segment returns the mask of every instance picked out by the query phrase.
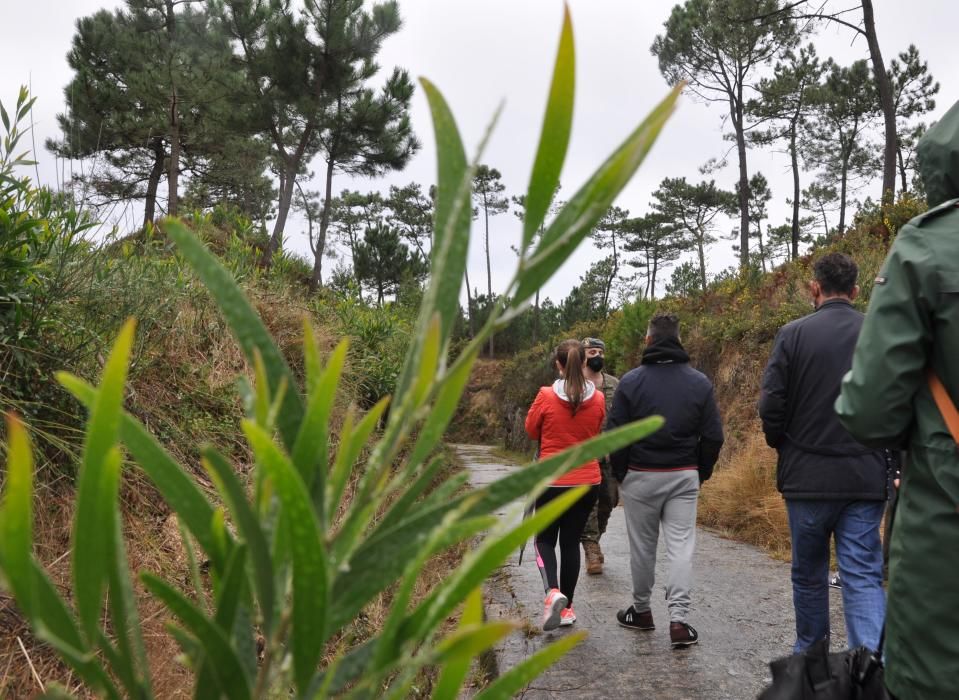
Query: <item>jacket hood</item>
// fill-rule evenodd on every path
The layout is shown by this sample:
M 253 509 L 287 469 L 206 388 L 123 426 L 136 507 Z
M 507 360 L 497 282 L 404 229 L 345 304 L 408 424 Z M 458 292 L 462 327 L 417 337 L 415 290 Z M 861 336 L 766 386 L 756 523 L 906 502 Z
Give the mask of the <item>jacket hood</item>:
M 675 338 L 667 338 L 650 344 L 645 348 L 642 354 L 641 364 L 645 365 L 650 364 L 675 364 L 688 363 L 690 358 L 679 340 Z
M 565 384 L 565 379 L 561 378 L 553 382 L 552 388 L 554 392 L 562 401 L 569 402 L 569 398 L 566 391 Z M 582 402 L 589 401 L 595 392 L 595 385 L 587 379 L 585 385 L 585 389 Z
M 926 190 L 928 205 L 932 208 L 952 199 L 959 198 L 959 102 L 956 102 L 946 113 L 922 138 L 917 146 L 918 160 L 918 168 Z

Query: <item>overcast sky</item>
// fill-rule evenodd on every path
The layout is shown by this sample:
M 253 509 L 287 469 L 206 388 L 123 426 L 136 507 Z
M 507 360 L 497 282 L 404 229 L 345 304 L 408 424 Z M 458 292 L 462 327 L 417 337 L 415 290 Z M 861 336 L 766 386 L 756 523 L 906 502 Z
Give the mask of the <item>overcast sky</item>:
M 560 0 L 399 0 L 405 27 L 387 42 L 379 60 L 385 74 L 395 65 L 407 68 L 412 75 L 430 77 L 449 101 L 471 153 L 500 101 L 506 105 L 484 160 L 501 171 L 508 194 L 522 194 L 527 186 L 562 17 Z M 649 48 L 675 2 L 667 0 L 570 0 L 577 50 L 577 96 L 572 139 L 563 175 L 563 197 L 569 197 L 668 90 Z M 0 100 L 10 107 L 20 84 L 30 83 L 38 99 L 34 114 L 37 146 L 58 133 L 54 116 L 64 108 L 62 90 L 71 77 L 66 61 L 76 18 L 120 3 L 109 0 L 37 0 L 16 3 L 4 0 L 4 35 L 0 47 Z M 933 120 L 959 98 L 959 53 L 956 49 L 955 28 L 959 22 L 959 3 L 954 0 L 875 0 L 877 30 L 886 63 L 914 42 L 941 86 Z M 722 139 L 721 105 L 706 106 L 685 96 L 644 165 L 616 203 L 636 214 L 647 212 L 649 197 L 664 177 L 700 178 L 697 168 L 710 158 L 724 156 L 730 145 Z M 334 190 L 350 187 L 366 191 L 414 181 L 427 185 L 435 180 L 435 153 L 426 100 L 419 89 L 413 101 L 412 122 L 424 146 L 404 171 L 374 182 L 337 177 Z M 771 182 L 774 198 L 772 223 L 782 223 L 789 215 L 785 200 L 792 188 L 786 156 L 756 149 L 749 156 L 750 174 L 761 170 Z M 510 213 L 492 220 L 493 291 L 503 289 L 516 261 L 508 246 L 519 239 L 519 222 Z M 847 63 L 867 55 L 866 43 L 846 28 L 825 26 L 814 39 L 820 56 Z M 598 253 L 584 246 L 543 290 L 556 301 L 564 296 Z M 474 226 L 469 268 L 472 285 L 486 290 L 481 228 Z M 736 261 L 729 241 L 722 241 L 714 247 L 710 267 L 714 273 Z M 305 224 L 295 217 L 288 226 L 289 244 L 305 252 Z M 56 183 L 53 157 L 41 149 L 39 171 L 43 184 Z M 731 189 L 737 178 L 735 154 L 726 169 L 713 175 L 720 186 Z M 142 207 L 127 212 L 124 220 L 133 223 L 142 217 Z M 860 195 L 878 194 L 878 181 Z M 727 222 L 722 229 L 726 233 L 736 224 Z

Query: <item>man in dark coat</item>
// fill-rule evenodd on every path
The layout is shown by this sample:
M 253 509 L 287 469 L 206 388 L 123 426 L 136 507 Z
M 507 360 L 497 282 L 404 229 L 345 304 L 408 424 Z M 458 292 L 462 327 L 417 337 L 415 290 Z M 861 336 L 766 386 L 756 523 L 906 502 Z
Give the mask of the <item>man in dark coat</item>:
M 763 376 L 759 410 L 767 443 L 778 451 L 777 486 L 786 501 L 792 544 L 792 580 L 796 627 L 796 653 L 829 636 L 828 574 L 830 537 L 834 537 L 842 586 L 843 608 L 850 647 L 878 648 L 885 611 L 884 592 L 882 586 L 882 551 L 879 530 L 887 493 L 887 473 L 884 455 L 857 442 L 840 423 L 833 408 L 843 375 L 849 368 L 864 316 L 851 305 L 858 293 L 856 264 L 849 256 L 835 252 L 821 257 L 814 266 L 814 279 L 810 285 L 816 311 L 781 328 Z
M 885 647 L 887 688 L 900 700 L 918 700 L 928 698 L 959 698 L 959 569 L 956 552 L 959 545 L 959 449 L 932 397 L 927 372 L 931 370 L 940 379 L 953 404 L 959 403 L 959 103 L 955 104 L 923 138 L 918 145 L 919 168 L 931 210 L 907 223 L 899 232 L 876 281 L 852 365 L 836 407 L 841 421 L 852 434 L 867 444 L 907 450 L 890 551 L 887 628 Z
M 663 416 L 665 425 L 655 433 L 610 456 L 614 474 L 620 480 L 629 540 L 633 603 L 616 614 L 620 626 L 638 630 L 655 629 L 650 604 L 658 542 L 661 531 L 669 565 L 666 590 L 670 620 L 670 642 L 675 649 L 698 643 L 699 635 L 687 620 L 691 601 L 692 559 L 695 544 L 696 508 L 700 484 L 710 477 L 724 440 L 722 426 L 711 383 L 705 375 L 689 366 L 689 357 L 679 340 L 679 319 L 673 314 L 660 312 L 651 319 L 641 365 L 623 376 L 614 395 L 612 409 L 607 418 L 606 430 L 653 415 Z

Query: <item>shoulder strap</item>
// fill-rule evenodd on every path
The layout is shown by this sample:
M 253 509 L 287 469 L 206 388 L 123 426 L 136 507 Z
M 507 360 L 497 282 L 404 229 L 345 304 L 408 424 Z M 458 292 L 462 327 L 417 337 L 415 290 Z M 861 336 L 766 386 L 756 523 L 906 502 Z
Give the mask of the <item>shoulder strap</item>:
M 933 370 L 930 369 L 928 375 L 928 381 L 933 397 L 940 412 L 955 443 L 959 446 L 959 412 L 949 396 L 947 390 Z

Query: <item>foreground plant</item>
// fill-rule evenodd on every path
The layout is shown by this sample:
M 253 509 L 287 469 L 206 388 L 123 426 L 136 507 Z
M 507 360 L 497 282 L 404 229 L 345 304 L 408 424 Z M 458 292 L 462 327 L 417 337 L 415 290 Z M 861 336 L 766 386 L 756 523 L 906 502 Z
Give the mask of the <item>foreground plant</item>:
M 255 372 L 255 386 L 247 387 L 248 415 L 241 426 L 256 461 L 251 484 L 243 484 L 230 462 L 213 447 L 202 448 L 202 463 L 217 489 L 222 505 L 213 504 L 189 474 L 121 404 L 135 323 L 124 325 L 97 387 L 64 373 L 57 379 L 89 409 L 73 533 L 73 610 L 52 585 L 32 554 L 33 465 L 27 432 L 15 417 L 8 417 L 8 473 L 0 515 L 0 567 L 20 607 L 36 631 L 91 688 L 106 697 L 154 697 L 122 538 L 117 500 L 122 457 L 120 443 L 157 488 L 209 562 L 213 591 L 205 591 L 194 565 L 194 590 L 189 595 L 150 573 L 140 574 L 146 589 L 165 604 L 177 622 L 169 627 L 196 675 L 196 697 L 261 698 L 283 696 L 405 697 L 424 666 L 439 668 L 433 698 L 455 698 L 466 679 L 471 660 L 515 628 L 510 622 L 482 622 L 480 585 L 506 556 L 578 498 L 583 490 L 572 490 L 516 526 L 505 525 L 493 515 L 499 508 L 546 485 L 563 471 L 648 435 L 661 424 L 657 417 L 624 427 L 521 470 L 479 490 L 464 490 L 465 475 L 452 476 L 431 489 L 443 464 L 436 452 L 483 342 L 509 322 L 579 245 L 641 163 L 673 106 L 677 90 L 664 100 L 607 160 L 531 244 L 545 217 L 565 158 L 572 116 L 574 59 L 572 28 L 566 15 L 541 138 L 529 186 L 518 270 L 481 331 L 452 363 L 447 360 L 469 239 L 471 182 L 476 165 L 468 163 L 453 117 L 436 87 L 422 81 L 433 115 L 439 165 L 431 278 L 385 426 L 365 461 L 357 461 L 386 413 L 385 398 L 364 415 L 348 414 L 333 455 L 328 423 L 347 352 L 345 341 L 322 363 L 308 322 L 304 334 L 305 386 L 299 387 L 285 360 L 229 273 L 184 226 L 172 219 L 162 226 L 217 302 Z M 508 698 L 583 638 L 582 633 L 566 636 L 497 678 L 476 698 Z M 431 556 L 487 532 L 451 575 L 414 605 L 414 584 Z M 374 597 L 388 591 L 393 601 L 380 633 L 358 644 L 350 635 L 351 623 Z M 443 635 L 444 622 L 462 605 L 459 627 Z M 256 654 L 255 632 L 265 640 L 261 657 Z

